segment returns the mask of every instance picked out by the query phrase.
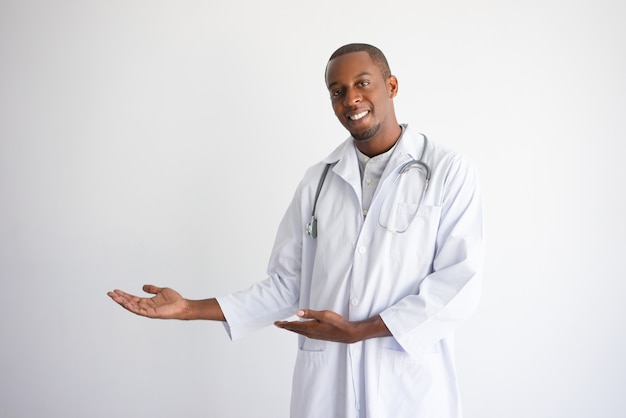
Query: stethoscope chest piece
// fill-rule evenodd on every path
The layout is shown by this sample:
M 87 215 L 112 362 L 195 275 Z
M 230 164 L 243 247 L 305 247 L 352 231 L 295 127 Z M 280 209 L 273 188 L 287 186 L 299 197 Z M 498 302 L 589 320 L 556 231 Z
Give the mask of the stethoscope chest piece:
M 311 214 L 311 218 L 310 222 L 306 224 L 305 228 L 305 232 L 314 239 L 317 238 L 317 226 L 316 211 L 316 207 L 323 184 L 324 184 L 325 178 L 330 168 L 331 164 L 329 162 L 325 167 L 319 181 L 314 200 L 314 202 Z
M 315 216 L 312 216 L 310 222 L 306 224 L 305 229 L 306 233 L 313 238 L 317 238 L 317 220 Z

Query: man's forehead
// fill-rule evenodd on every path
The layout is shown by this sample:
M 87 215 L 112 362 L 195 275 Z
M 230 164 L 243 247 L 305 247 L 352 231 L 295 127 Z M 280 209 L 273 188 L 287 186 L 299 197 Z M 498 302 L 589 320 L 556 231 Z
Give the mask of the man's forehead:
M 326 70 L 326 80 L 329 85 L 337 81 L 336 78 L 341 77 L 346 77 L 357 78 L 366 75 L 371 75 L 379 72 L 379 70 L 367 52 L 363 51 L 356 52 L 352 52 L 336 57 L 328 62 Z

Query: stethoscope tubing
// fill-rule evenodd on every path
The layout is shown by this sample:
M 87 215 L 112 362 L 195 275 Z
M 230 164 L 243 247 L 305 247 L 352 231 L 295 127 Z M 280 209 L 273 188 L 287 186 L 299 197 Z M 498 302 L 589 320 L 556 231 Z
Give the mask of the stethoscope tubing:
M 428 143 L 427 135 L 421 134 L 424 139 L 423 149 L 419 159 L 412 159 L 400 166 L 397 177 L 394 179 L 394 183 L 404 174 L 411 169 L 418 167 L 424 168 L 425 173 L 425 181 L 420 202 L 420 206 L 422 202 L 430 181 L 431 175 L 431 168 L 424 160 Z M 316 207 L 325 179 L 331 165 L 329 162 L 325 167 L 318 184 L 315 195 L 312 209 L 310 222 L 305 225 L 305 232 L 314 239 L 317 238 L 317 230 Z M 399 231 L 388 229 L 392 232 L 405 232 L 406 230 Z M 379 224 L 382 225 L 379 216 Z

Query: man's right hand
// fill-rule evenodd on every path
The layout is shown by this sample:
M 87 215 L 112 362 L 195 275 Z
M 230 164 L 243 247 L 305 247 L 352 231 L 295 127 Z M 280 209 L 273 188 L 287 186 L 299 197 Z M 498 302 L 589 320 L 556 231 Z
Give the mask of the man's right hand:
M 143 298 L 118 290 L 107 293 L 113 300 L 129 311 L 135 314 L 151 318 L 170 319 L 187 319 L 190 309 L 188 305 L 188 301 L 182 297 L 179 293 L 172 289 L 168 288 L 162 288 L 151 285 L 144 285 L 142 290 L 156 296 L 149 298 Z

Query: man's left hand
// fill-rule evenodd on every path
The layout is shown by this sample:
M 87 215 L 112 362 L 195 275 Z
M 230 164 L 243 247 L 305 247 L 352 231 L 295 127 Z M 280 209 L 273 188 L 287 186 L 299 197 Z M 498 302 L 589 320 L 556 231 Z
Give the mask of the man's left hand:
M 297 321 L 278 321 L 274 323 L 277 327 L 300 334 L 309 338 L 344 343 L 354 343 L 369 338 L 390 336 L 391 334 L 379 315 L 362 321 L 347 321 L 344 317 L 337 313 L 329 310 L 318 311 L 307 309 L 302 309 L 297 311 L 296 315 L 305 320 Z

